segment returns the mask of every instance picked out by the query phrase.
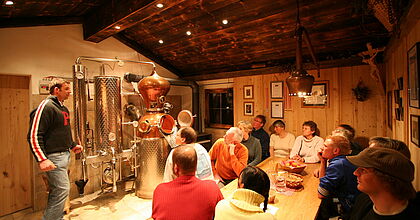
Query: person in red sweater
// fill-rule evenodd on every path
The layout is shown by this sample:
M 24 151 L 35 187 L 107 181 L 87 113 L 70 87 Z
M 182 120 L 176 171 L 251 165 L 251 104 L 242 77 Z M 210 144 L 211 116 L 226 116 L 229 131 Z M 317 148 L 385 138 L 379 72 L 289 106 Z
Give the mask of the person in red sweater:
M 238 177 L 243 169 L 247 166 L 248 156 L 248 150 L 245 146 L 241 144 L 243 137 L 243 133 L 239 128 L 235 127 L 231 127 L 226 133 L 223 138 L 218 139 L 213 145 L 209 152 L 211 162 L 214 176 L 220 187 L 222 187 Z
M 195 177 L 195 175 L 197 164 L 197 155 L 193 145 L 185 145 L 174 148 L 173 155 L 173 171 L 177 178 L 170 182 L 166 183 L 162 183 L 158 185 L 153 194 L 152 211 L 152 217 L 154 220 L 179 219 L 187 220 L 206 219 L 213 219 L 215 212 L 215 208 L 218 202 L 224 198 L 219 188 L 213 180 L 201 180 Z

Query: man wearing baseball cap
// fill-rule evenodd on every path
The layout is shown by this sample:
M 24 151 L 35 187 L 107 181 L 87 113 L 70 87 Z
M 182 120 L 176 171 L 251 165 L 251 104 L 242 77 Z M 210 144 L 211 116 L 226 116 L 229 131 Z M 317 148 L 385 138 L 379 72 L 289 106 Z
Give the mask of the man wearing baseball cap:
M 377 147 L 371 147 L 366 149 L 356 156 L 347 156 L 348 161 L 358 167 L 354 173 L 357 177 L 358 183 L 357 188 L 369 196 L 369 198 L 363 199 L 357 199 L 348 219 L 420 219 L 420 210 L 416 208 L 418 201 L 414 201 L 416 194 L 415 190 L 412 184 L 414 177 L 414 164 L 405 156 L 399 152 L 392 149 Z

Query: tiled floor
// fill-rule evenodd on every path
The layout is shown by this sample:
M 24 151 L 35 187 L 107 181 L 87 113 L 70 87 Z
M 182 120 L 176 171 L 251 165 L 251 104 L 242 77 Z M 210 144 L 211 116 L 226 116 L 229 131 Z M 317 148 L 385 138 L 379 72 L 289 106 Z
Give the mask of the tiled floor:
M 138 198 L 133 191 L 129 192 L 125 192 L 124 190 L 120 190 L 115 193 L 109 192 L 104 193 L 98 192 L 75 199 L 71 201 L 71 209 L 70 213 L 64 216 L 65 220 L 114 220 L 148 219 L 151 215 L 152 209 L 152 201 Z M 33 213 L 28 209 L 6 216 L 0 218 L 0 220 L 37 220 L 42 218 L 42 211 Z

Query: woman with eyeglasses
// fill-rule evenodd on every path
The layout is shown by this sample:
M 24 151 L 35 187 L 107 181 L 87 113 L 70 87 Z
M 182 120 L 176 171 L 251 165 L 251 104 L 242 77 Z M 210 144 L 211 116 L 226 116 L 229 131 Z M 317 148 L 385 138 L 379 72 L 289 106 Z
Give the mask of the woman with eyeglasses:
M 270 137 L 270 156 L 273 157 L 289 157 L 290 153 L 291 150 L 295 141 L 295 136 L 289 132 L 288 133 L 285 129 L 285 123 L 281 120 L 277 120 L 272 124 L 274 132 Z

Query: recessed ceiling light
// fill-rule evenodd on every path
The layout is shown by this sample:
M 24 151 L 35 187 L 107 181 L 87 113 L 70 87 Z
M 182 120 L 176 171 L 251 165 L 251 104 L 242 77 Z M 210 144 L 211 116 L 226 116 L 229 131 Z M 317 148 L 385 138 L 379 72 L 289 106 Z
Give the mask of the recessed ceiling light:
M 221 22 L 224 24 L 228 24 L 228 20 L 225 19 Z
M 157 41 L 161 44 L 165 43 L 162 41 L 164 40 L 162 40 Z
M 5 2 L 5 5 L 9 6 L 14 4 L 14 2 L 9 0 Z
M 187 35 L 191 35 L 192 33 L 189 31 L 186 32 Z
M 161 8 L 164 6 L 163 4 L 159 3 L 156 5 L 156 7 Z
M 115 25 L 115 29 L 119 30 L 120 28 L 121 30 L 121 27 L 117 25 L 116 27 Z

